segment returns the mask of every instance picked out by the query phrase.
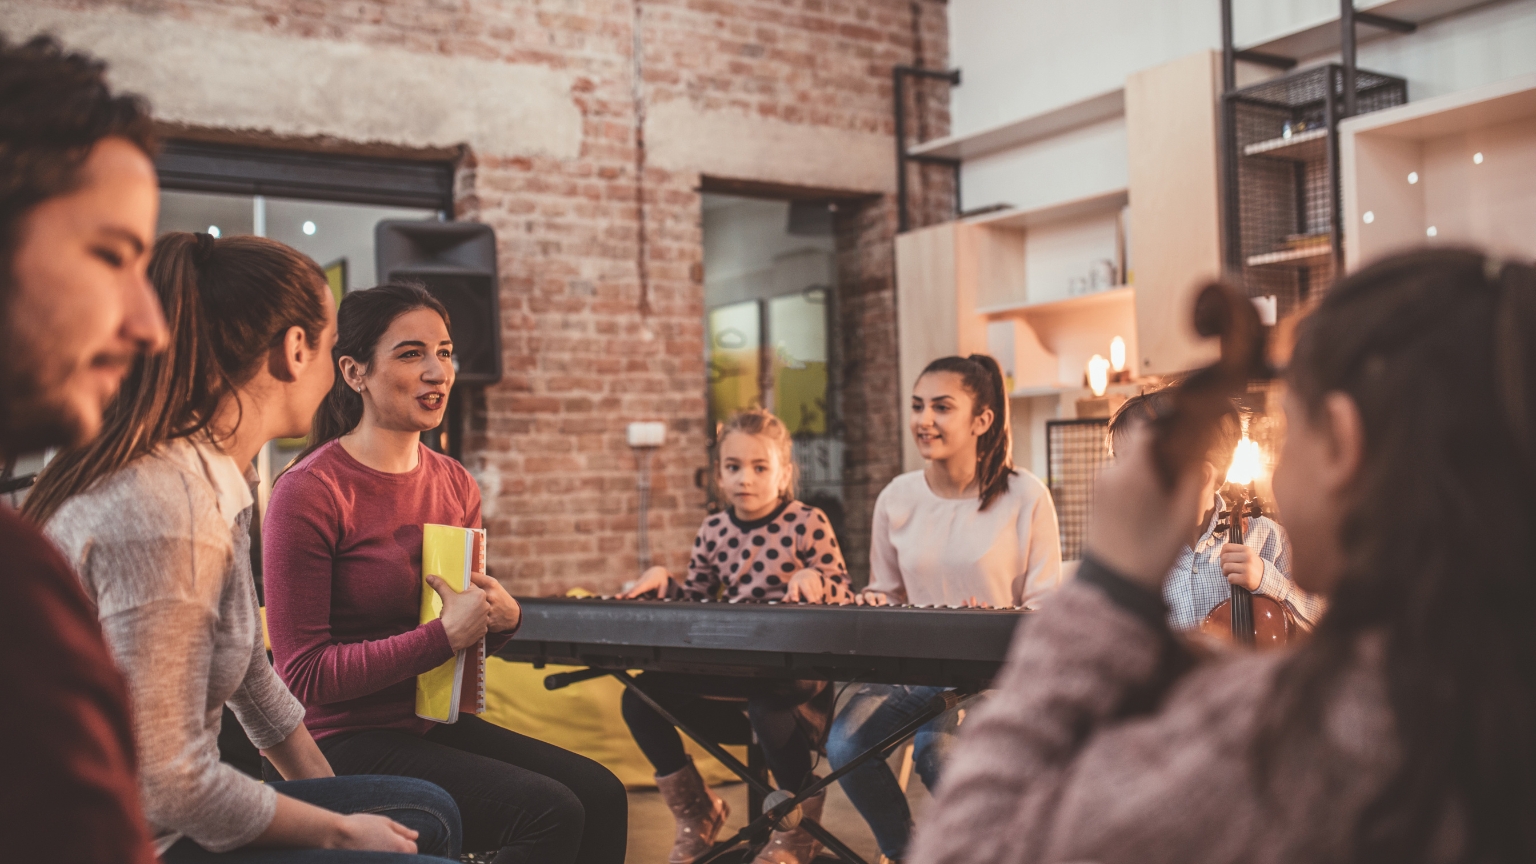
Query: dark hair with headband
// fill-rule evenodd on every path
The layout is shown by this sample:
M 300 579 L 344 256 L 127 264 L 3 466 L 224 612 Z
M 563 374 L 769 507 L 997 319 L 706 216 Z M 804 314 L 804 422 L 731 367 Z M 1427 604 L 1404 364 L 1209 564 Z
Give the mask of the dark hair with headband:
M 1014 473 L 1008 396 L 1004 377 L 996 360 L 989 355 L 973 354 L 967 357 L 951 356 L 937 359 L 927 365 L 919 377 L 936 372 L 950 372 L 960 376 L 962 386 L 973 399 L 973 416 L 979 416 L 989 408 L 993 414 L 993 422 L 977 441 L 976 477 L 980 491 L 980 510 L 985 511 L 996 498 L 1008 491 L 1010 478 Z
M 1362 424 L 1362 457 L 1337 534 L 1345 560 L 1328 612 L 1304 647 L 1283 666 L 1276 682 L 1276 709 L 1257 738 L 1260 776 L 1351 770 L 1352 758 L 1328 759 L 1339 717 L 1329 709 L 1349 670 L 1377 644 L 1396 736 L 1397 772 L 1365 808 L 1344 857 L 1366 862 L 1521 862 L 1536 859 L 1536 630 L 1529 617 L 1536 604 L 1536 270 L 1526 263 L 1506 263 L 1466 249 L 1397 254 L 1341 280 L 1302 325 L 1288 374 L 1291 393 L 1313 418 L 1323 418 L 1328 394 L 1345 394 L 1357 406 Z M 1326 795 L 1301 803 L 1298 819 L 1323 819 Z M 1279 856 L 1292 861 L 1333 857 L 1322 850 L 1297 849 Z M 1453 850 L 1436 842 L 1449 836 L 1462 846 Z
M 104 415 L 103 432 L 87 446 L 58 456 L 41 472 L 25 503 L 24 512 L 41 525 L 64 501 L 167 441 L 206 430 L 225 397 L 238 398 L 237 389 L 251 380 L 271 350 L 280 346 L 290 327 L 301 326 L 311 347 L 316 346 L 328 320 L 323 297 L 329 289 L 322 270 L 310 258 L 276 241 L 250 236 L 215 239 L 209 235 L 179 232 L 164 234 L 154 245 L 148 270 L 172 334 L 171 346 L 161 355 L 138 358 Z

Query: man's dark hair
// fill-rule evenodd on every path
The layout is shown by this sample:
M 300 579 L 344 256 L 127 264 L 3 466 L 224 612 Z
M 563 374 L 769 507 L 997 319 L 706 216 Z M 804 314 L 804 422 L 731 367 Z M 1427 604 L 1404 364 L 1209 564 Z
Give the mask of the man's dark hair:
M 21 221 L 31 209 L 46 200 L 72 191 L 80 181 L 80 170 L 96 143 L 107 137 L 123 137 L 151 156 L 155 151 L 155 137 L 148 104 L 137 95 L 113 94 L 104 79 L 105 63 L 84 54 L 67 52 L 52 36 L 38 36 L 22 44 L 14 44 L 0 34 L 0 314 L 9 298 L 13 259 Z

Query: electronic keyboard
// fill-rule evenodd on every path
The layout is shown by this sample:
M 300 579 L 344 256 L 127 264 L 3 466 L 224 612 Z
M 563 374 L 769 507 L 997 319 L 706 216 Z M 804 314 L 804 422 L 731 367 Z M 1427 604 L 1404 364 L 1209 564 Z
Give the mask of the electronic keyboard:
M 518 662 L 580 666 L 606 670 L 633 669 L 736 676 L 758 676 L 956 687 L 985 688 L 1003 664 L 1014 630 L 1031 613 L 1018 609 L 841 606 L 792 603 L 735 603 L 670 600 L 622 600 L 603 598 L 518 598 L 523 616 L 519 630 L 497 656 Z

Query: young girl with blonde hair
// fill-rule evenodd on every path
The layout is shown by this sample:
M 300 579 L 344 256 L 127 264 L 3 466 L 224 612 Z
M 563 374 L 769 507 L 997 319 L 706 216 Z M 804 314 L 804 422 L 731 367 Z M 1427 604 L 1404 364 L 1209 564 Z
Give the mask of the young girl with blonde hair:
M 730 507 L 705 519 L 694 541 L 687 575 L 675 580 L 665 567 L 651 567 L 623 597 L 653 594 L 691 600 L 723 600 L 727 602 L 770 602 L 845 603 L 851 600 L 846 568 L 829 520 L 818 508 L 794 500 L 795 475 L 790 434 L 781 420 L 764 410 L 750 410 L 734 417 L 719 430 L 717 482 Z M 813 762 L 831 719 L 833 692 L 827 682 L 740 678 L 648 672 L 638 677 L 644 689 L 670 712 L 691 727 L 723 739 L 744 737 L 749 722 L 779 787 L 795 793 L 814 781 Z M 689 864 L 710 848 L 730 811 L 709 789 L 685 752 L 678 732 L 661 715 L 627 690 L 622 701 L 623 717 L 655 770 L 658 786 L 678 825 L 670 863 Z M 820 845 L 802 828 L 775 830 L 754 864 L 805 864 L 813 859 Z M 805 801 L 801 810 L 812 819 L 820 819 L 823 793 Z M 747 719 L 744 723 L 739 706 L 720 698 L 746 699 Z

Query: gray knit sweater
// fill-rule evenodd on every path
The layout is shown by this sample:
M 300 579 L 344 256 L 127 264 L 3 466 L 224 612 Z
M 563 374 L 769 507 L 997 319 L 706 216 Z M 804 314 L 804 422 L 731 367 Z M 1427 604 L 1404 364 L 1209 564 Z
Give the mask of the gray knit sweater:
M 226 851 L 249 843 L 269 826 L 276 808 L 276 791 L 220 762 L 217 741 L 223 705 L 229 704 L 257 748 L 268 748 L 286 739 L 303 722 L 303 708 L 279 680 L 266 657 L 250 567 L 249 524 L 253 510 L 247 481 L 235 462 L 205 441 L 195 445 L 184 439 L 168 443 L 67 501 L 47 523 L 46 531 L 79 572 L 88 595 L 95 601 L 110 649 L 130 683 L 144 806 L 160 853 L 185 835 L 211 851 Z

